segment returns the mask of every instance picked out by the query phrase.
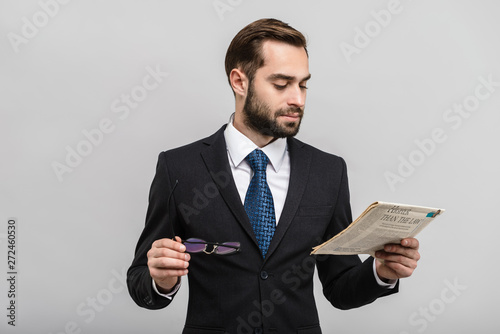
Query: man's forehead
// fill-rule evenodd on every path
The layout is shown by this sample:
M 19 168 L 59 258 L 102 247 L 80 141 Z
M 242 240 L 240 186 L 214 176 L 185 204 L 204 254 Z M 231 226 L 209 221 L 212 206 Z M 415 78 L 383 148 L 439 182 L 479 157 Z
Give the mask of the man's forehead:
M 270 40 L 264 42 L 262 46 L 262 54 L 264 61 L 264 65 L 258 70 L 263 70 L 260 72 L 266 72 L 266 76 L 273 75 L 277 78 L 286 76 L 293 77 L 300 80 L 307 80 L 310 76 L 308 68 L 308 57 L 304 48 L 300 46 L 296 46 L 282 42 Z

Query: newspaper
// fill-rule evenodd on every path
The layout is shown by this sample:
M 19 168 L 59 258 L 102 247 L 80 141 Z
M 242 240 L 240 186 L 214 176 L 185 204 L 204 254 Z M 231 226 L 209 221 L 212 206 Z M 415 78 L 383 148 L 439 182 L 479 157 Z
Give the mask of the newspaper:
M 332 254 L 336 255 L 369 254 L 373 256 L 376 251 L 383 249 L 383 246 L 388 243 L 398 243 L 404 238 L 416 236 L 421 231 L 437 216 L 443 213 L 445 210 L 441 209 L 394 203 L 379 202 L 375 202 L 368 207 L 361 215 L 344 230 L 326 242 L 313 248 L 312 254 Z

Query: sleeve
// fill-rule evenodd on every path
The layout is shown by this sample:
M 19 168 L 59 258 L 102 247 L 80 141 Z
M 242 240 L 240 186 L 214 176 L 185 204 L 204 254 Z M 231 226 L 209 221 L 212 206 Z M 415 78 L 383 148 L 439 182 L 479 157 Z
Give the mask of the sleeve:
M 150 309 L 158 309 L 166 307 L 172 301 L 173 297 L 169 298 L 162 296 L 155 292 L 151 281 L 152 281 L 147 264 L 147 253 L 151 247 L 152 243 L 156 240 L 164 238 L 172 238 L 174 233 L 174 227 L 173 225 L 176 220 L 175 210 L 171 210 L 168 206 L 168 199 L 172 191 L 172 184 L 169 179 L 165 155 L 164 152 L 159 155 L 155 176 L 150 189 L 148 210 L 147 210 L 145 226 L 139 239 L 135 251 L 135 256 L 127 273 L 127 284 L 129 293 L 136 304 L 142 307 Z
M 154 280 L 152 278 L 152 283 L 153 289 L 155 292 L 161 296 L 165 297 L 169 299 L 172 299 L 175 294 L 177 293 L 180 288 L 181 284 L 181 282 L 180 278 L 173 288 L 172 291 L 166 294 L 159 292 L 159 291 L 156 284 Z
M 323 287 L 323 293 L 333 306 L 340 309 L 349 309 L 359 307 L 373 302 L 379 297 L 391 294 L 397 292 L 399 284 L 391 289 L 378 284 L 373 271 L 373 258 L 371 257 L 362 262 L 357 255 L 320 255 L 316 258 L 319 277 Z M 341 158 L 341 178 L 334 213 L 330 223 L 323 238 L 326 241 L 347 227 L 352 221 L 347 174 L 347 168 L 344 160 Z

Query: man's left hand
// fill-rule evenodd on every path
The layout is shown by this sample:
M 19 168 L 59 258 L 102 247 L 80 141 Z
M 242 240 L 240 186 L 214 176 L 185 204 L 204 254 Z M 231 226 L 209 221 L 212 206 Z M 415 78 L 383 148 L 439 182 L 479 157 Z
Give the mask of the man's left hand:
M 398 279 L 411 276 L 417 266 L 417 262 L 420 258 L 420 255 L 418 251 L 419 243 L 417 239 L 413 238 L 406 238 L 401 240 L 400 244 L 389 244 L 385 245 L 383 250 L 378 251 L 375 253 L 376 261 L 376 270 L 379 278 L 385 281 Z

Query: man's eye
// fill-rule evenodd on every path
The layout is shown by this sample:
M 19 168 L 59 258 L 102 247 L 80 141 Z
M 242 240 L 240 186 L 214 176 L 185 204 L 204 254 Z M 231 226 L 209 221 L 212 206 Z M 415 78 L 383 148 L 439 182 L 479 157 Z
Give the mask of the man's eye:
M 279 90 L 282 90 L 286 88 L 286 85 L 280 85 L 274 84 L 275 88 Z
M 298 86 L 302 89 L 308 90 L 307 89 L 309 88 L 305 86 Z

